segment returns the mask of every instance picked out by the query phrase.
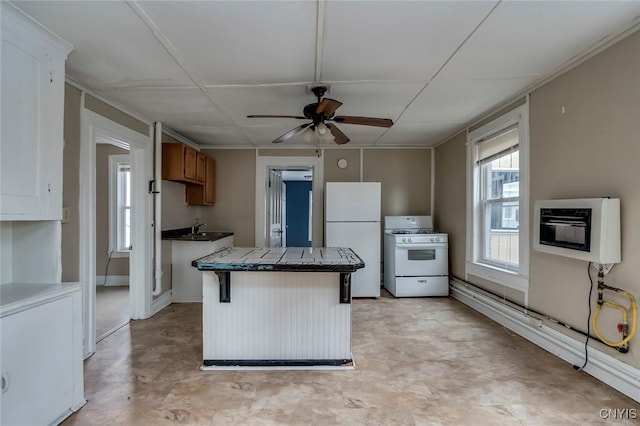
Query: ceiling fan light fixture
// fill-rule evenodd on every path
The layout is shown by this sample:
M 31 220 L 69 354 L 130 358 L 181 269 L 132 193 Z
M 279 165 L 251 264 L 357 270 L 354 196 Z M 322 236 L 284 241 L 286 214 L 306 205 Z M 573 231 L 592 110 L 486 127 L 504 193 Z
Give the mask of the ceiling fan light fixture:
M 317 125 L 317 131 L 318 133 L 321 137 L 329 133 L 328 130 L 327 126 L 323 123 L 322 122 Z
M 310 127 L 308 127 L 300 134 L 303 139 L 308 142 L 312 142 L 314 134 L 314 131 L 311 125 Z
M 334 137 L 331 132 L 327 131 L 323 134 L 318 130 L 318 140 L 322 142 L 334 142 Z

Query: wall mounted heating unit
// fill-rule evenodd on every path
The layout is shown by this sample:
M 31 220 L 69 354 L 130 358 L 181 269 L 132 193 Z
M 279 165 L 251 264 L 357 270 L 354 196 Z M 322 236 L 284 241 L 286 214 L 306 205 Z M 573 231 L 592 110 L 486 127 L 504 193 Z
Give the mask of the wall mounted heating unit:
M 534 213 L 534 250 L 602 264 L 620 263 L 621 259 L 620 228 L 620 200 L 609 198 L 582 199 L 544 200 L 535 202 Z

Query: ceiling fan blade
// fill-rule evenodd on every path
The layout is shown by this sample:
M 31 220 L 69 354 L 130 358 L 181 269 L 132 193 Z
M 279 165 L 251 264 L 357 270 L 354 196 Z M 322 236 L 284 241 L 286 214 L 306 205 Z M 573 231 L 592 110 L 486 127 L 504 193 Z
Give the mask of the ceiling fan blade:
M 325 117 L 329 117 L 333 115 L 336 110 L 342 105 L 342 102 L 333 99 L 325 98 L 317 105 L 319 106 L 315 109 L 317 114 L 324 114 Z
M 335 140 L 335 143 L 340 145 L 345 144 L 351 140 L 341 131 L 334 124 L 326 123 L 325 124 L 329 129 Z
M 280 143 L 300 133 L 313 124 L 314 123 L 305 123 L 305 124 L 298 126 L 282 135 L 276 139 L 271 142 L 273 143 Z
M 306 117 L 302 116 L 282 115 L 248 115 L 247 118 L 289 118 L 302 119 L 306 119 Z
M 387 128 L 393 126 L 393 121 L 390 119 L 386 119 L 370 117 L 344 116 L 337 116 L 333 118 L 333 121 L 340 123 L 353 124 L 383 127 Z

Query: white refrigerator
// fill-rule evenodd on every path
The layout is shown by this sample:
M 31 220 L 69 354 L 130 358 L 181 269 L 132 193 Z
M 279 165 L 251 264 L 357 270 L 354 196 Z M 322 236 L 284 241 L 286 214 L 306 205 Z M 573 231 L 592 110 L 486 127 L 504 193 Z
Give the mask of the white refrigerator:
M 365 267 L 352 274 L 352 282 L 351 291 L 352 297 L 380 297 L 381 209 L 381 182 L 328 182 L 325 189 L 325 247 L 349 247 L 365 262 Z

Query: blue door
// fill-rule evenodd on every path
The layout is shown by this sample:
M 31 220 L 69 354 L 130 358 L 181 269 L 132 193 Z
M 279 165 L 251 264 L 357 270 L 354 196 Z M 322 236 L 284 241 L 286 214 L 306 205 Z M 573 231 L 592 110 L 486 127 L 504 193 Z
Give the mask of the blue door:
M 286 223 L 286 247 L 310 247 L 311 243 L 310 239 L 309 210 L 310 204 L 309 199 L 312 188 L 312 182 L 306 181 L 285 181 L 286 189 L 286 213 L 285 217 Z

